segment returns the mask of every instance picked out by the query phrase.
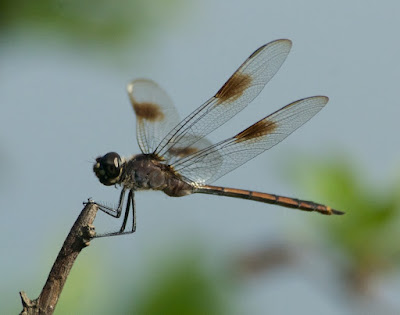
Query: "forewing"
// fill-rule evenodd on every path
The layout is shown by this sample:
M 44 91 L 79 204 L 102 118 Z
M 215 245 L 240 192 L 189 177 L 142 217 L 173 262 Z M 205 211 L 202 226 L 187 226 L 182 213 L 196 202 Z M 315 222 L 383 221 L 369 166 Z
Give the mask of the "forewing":
M 168 133 L 154 152 L 161 156 L 165 156 L 167 152 L 175 147 L 189 147 L 214 130 L 226 122 L 243 109 L 259 94 L 264 87 L 279 69 L 285 60 L 291 48 L 291 41 L 286 39 L 283 39 L 274 41 L 259 48 L 244 62 L 215 95 L 188 116 Z
M 328 101 L 328 98 L 324 96 L 315 96 L 296 101 L 284 107 L 272 114 L 259 121 L 233 137 L 202 150 L 179 161 L 172 165 L 174 169 L 186 179 L 196 185 L 209 184 L 268 149 L 280 142 L 310 119 L 324 107 Z
M 137 131 L 137 141 L 143 154 L 153 153 L 159 143 L 172 128 L 177 125 L 180 119 L 178 113 L 169 97 L 164 90 L 159 87 L 156 83 L 150 80 L 142 79 L 135 80 L 128 84 L 127 89 L 131 103 L 136 115 L 137 121 L 136 127 Z

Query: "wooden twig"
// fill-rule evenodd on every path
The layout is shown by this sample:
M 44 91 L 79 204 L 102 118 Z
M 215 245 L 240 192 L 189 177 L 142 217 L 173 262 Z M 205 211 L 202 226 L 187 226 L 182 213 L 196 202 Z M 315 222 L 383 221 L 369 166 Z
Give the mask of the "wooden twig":
M 47 280 L 38 298 L 34 300 L 30 300 L 24 291 L 19 292 L 22 301 L 23 307 L 21 314 L 52 314 L 54 311 L 60 295 L 67 278 L 74 263 L 81 250 L 89 245 L 90 240 L 95 234 L 93 223 L 98 209 L 97 205 L 91 202 L 88 202 L 73 225 L 54 263 Z

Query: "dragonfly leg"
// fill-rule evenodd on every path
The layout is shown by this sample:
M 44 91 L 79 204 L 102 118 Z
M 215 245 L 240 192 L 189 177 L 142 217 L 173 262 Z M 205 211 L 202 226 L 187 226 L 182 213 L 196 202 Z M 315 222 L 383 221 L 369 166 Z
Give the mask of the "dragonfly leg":
M 136 228 L 136 216 L 135 207 L 134 194 L 133 190 L 130 190 L 128 196 L 123 222 L 121 227 L 118 231 L 101 234 L 96 235 L 95 238 L 114 236 L 129 234 L 131 234 L 135 232 Z M 112 214 L 105 211 L 106 213 L 118 218 L 120 217 L 121 213 L 124 194 L 124 190 L 121 194 L 120 202 L 118 207 Z M 128 231 L 125 231 L 126 226 L 129 215 L 131 204 L 132 206 L 132 214 L 133 220 L 132 225 L 132 229 Z M 110 210 L 111 208 L 106 207 Z M 115 214 L 117 215 L 112 215 Z
M 125 234 L 134 233 L 136 230 L 136 211 L 135 206 L 134 193 L 131 189 L 128 195 L 127 206 L 125 213 L 123 222 L 121 227 L 120 230 L 121 233 L 124 232 L 124 231 L 126 227 L 127 221 L 129 214 L 129 204 L 131 204 L 132 208 L 132 227 L 131 231 L 124 233 Z
M 127 189 L 122 189 L 120 196 L 118 205 L 116 209 L 95 202 L 96 205 L 98 205 L 99 209 L 107 214 L 116 218 L 118 218 L 121 216 L 123 203 L 126 190 Z

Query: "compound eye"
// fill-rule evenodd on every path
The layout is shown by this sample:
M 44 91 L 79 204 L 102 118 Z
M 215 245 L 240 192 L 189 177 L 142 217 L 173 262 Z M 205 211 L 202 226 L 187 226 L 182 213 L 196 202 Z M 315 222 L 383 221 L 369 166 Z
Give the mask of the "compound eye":
M 106 185 L 113 185 L 119 182 L 122 169 L 122 161 L 119 155 L 115 152 L 111 152 L 101 157 L 97 158 L 93 169 L 96 175 L 99 179 L 102 184 Z
M 104 155 L 101 159 L 100 164 L 108 177 L 110 178 L 114 178 L 118 176 L 119 176 L 120 172 L 121 160 L 120 156 L 116 153 L 115 152 L 111 152 Z

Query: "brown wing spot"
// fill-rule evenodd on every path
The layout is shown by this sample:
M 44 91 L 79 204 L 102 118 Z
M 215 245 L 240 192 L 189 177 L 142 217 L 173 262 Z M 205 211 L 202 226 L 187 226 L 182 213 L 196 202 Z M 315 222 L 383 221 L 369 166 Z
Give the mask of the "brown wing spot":
M 251 76 L 247 75 L 248 74 L 234 73 L 229 79 L 216 94 L 215 97 L 219 99 L 218 104 L 227 101 L 233 101 L 240 97 L 244 92 L 251 84 L 252 80 Z
M 140 120 L 142 119 L 150 121 L 159 121 L 163 120 L 165 116 L 158 104 L 148 102 L 138 103 L 134 101 L 135 102 L 132 102 L 134 110 L 136 114 L 138 119 Z
M 255 139 L 259 137 L 262 137 L 271 133 L 277 128 L 277 124 L 275 122 L 267 120 L 268 119 L 264 119 L 249 127 L 235 136 L 237 142 L 246 141 L 246 140 Z
M 199 150 L 198 149 L 194 147 L 176 148 L 173 147 L 168 150 L 168 152 L 169 154 L 182 158 L 195 153 Z

